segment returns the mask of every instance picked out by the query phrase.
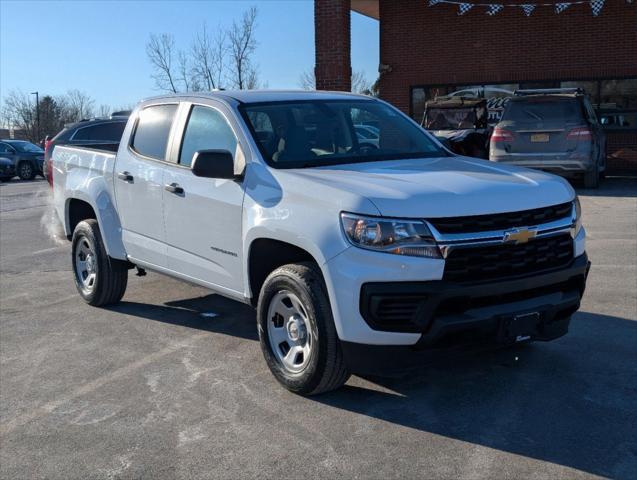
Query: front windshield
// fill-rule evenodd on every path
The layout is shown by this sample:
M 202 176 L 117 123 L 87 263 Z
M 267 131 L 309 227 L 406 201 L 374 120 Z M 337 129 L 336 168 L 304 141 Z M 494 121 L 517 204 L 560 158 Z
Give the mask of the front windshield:
M 273 102 L 243 105 L 241 109 L 245 119 L 251 128 L 255 140 L 268 164 L 276 168 L 293 168 L 399 159 L 445 156 L 445 152 L 418 127 L 393 108 L 379 101 L 359 100 L 309 100 L 311 101 Z M 373 134 L 368 138 L 363 131 Z
M 476 116 L 473 108 L 444 109 L 438 108 L 429 108 L 426 110 L 425 123 L 425 129 L 433 130 L 473 129 L 476 122 Z
M 10 144 L 20 152 L 27 153 L 43 153 L 44 151 L 38 146 L 29 142 L 23 141 L 19 141 L 17 142 L 13 142 Z

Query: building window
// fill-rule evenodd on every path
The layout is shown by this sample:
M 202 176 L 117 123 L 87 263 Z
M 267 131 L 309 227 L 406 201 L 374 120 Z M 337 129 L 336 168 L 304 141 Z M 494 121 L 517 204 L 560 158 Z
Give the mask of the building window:
M 599 101 L 598 97 L 599 91 L 599 81 L 564 81 L 560 83 L 560 88 L 579 88 L 585 92 L 589 97 L 593 105 L 596 107 Z
M 622 109 L 637 109 L 637 79 L 623 79 L 619 80 L 607 80 L 601 81 L 600 96 L 600 108 L 607 109 L 607 108 Z
M 476 85 L 454 85 L 414 86 L 411 90 L 411 113 L 414 120 L 421 122 L 425 110 L 426 102 L 438 96 L 457 95 L 486 98 L 489 111 L 489 123 L 492 125 L 498 122 L 508 98 L 518 89 L 565 88 L 580 88 L 588 94 L 591 102 L 596 109 L 602 125 L 609 130 L 637 130 L 637 78 L 630 79 L 582 80 L 554 80 L 539 82 L 530 82 Z

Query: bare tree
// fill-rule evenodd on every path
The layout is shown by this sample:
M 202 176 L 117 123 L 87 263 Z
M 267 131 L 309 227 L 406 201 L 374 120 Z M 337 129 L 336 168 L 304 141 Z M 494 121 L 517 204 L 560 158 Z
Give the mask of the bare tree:
M 58 133 L 66 123 L 76 122 L 84 118 L 88 118 L 94 115 L 94 100 L 87 94 L 79 90 L 69 90 L 66 94 L 53 97 L 45 94 L 41 96 L 39 105 L 40 121 L 39 132 L 41 137 L 48 135 L 52 136 Z M 2 105 L 0 123 L 7 127 L 20 131 L 19 135 L 37 143 L 42 138 L 36 138 L 37 130 L 36 125 L 37 121 L 36 106 L 30 96 L 20 91 L 12 91 L 6 96 Z M 101 114 L 110 109 L 106 106 L 101 106 L 99 110 Z
M 181 50 L 177 53 L 178 65 L 178 69 L 179 79 L 184 86 L 184 90 L 187 92 L 191 91 L 193 86 L 191 80 L 192 79 L 191 72 L 191 68 L 189 64 L 189 60 L 185 52 Z
M 2 119 L 1 123 L 9 128 L 18 130 L 29 140 L 35 142 L 40 141 L 36 138 L 36 115 L 35 102 L 31 102 L 29 96 L 23 92 L 18 90 L 13 90 L 5 97 L 1 113 Z
M 240 22 L 234 21 L 228 32 L 229 48 L 232 68 L 230 79 L 233 85 L 239 89 L 255 88 L 258 84 L 258 73 L 256 67 L 252 62 L 252 58 L 257 46 L 257 42 L 255 37 L 256 21 L 258 12 L 256 7 L 252 7 L 244 13 Z
M 353 71 L 351 78 L 351 91 L 355 93 L 362 93 L 368 95 L 374 95 L 374 91 L 373 88 L 375 84 L 372 84 L 367 80 L 363 71 Z M 298 83 L 301 88 L 305 90 L 312 90 L 316 89 L 316 81 L 314 72 L 310 70 L 301 73 Z
M 307 71 L 303 71 L 300 76 L 298 84 L 302 89 L 307 90 L 316 90 L 316 81 L 314 72 L 310 70 Z
M 100 117 L 106 117 L 110 116 L 111 112 L 111 108 L 110 106 L 105 104 L 101 104 L 98 109 L 96 114 Z
M 177 93 L 176 75 L 173 69 L 174 53 L 175 44 L 174 37 L 170 34 L 163 33 L 159 35 L 151 34 L 150 39 L 146 46 L 146 52 L 154 70 L 153 77 L 158 88 L 173 93 Z
M 371 87 L 370 82 L 366 79 L 364 71 L 353 71 L 351 77 L 351 91 L 355 93 L 365 93 L 369 92 Z
M 217 88 L 221 88 L 222 78 L 226 62 L 226 58 L 228 53 L 227 34 L 225 30 L 218 28 L 217 33 L 214 37 L 209 34 L 206 23 L 204 23 L 201 31 L 196 34 L 191 47 L 191 52 L 194 64 L 193 69 L 195 76 L 206 90 L 212 90 Z
M 73 122 L 92 117 L 94 113 L 94 100 L 86 93 L 76 89 L 68 91 L 58 102 L 63 106 L 65 111 L 66 121 Z

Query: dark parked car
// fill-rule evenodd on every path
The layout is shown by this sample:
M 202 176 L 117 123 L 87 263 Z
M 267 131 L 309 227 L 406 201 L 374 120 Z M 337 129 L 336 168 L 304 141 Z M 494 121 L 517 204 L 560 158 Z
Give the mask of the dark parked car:
M 488 158 L 488 145 L 490 130 L 488 123 L 488 116 L 487 101 L 482 98 L 471 98 L 459 96 L 449 96 L 447 97 L 439 97 L 427 102 L 422 122 L 422 126 L 433 133 L 438 139 L 455 153 L 478 158 Z
M 67 125 L 53 139 L 46 143 L 45 148 L 45 169 L 44 173 L 49 183 L 52 183 L 50 158 L 51 158 L 53 150 L 56 145 L 79 145 L 95 147 L 101 145 L 108 147 L 116 147 L 119 143 L 128 119 L 130 112 L 117 112 L 117 114 L 107 118 L 101 118 L 86 120 Z
M 544 89 L 542 90 L 518 90 L 508 103 L 501 120 L 494 130 L 490 144 L 490 160 L 498 162 L 507 163 L 549 171 L 567 177 L 583 177 L 586 188 L 596 188 L 606 169 L 606 138 L 595 112 L 586 94 L 581 89 Z
M 31 180 L 38 174 L 43 175 L 43 171 L 44 151 L 38 146 L 30 142 L 21 140 L 0 140 L 0 156 L 10 159 L 15 169 L 15 173 L 23 180 Z
M 15 174 L 15 168 L 12 161 L 8 158 L 4 157 L 0 157 L 0 181 L 7 181 L 11 179 Z

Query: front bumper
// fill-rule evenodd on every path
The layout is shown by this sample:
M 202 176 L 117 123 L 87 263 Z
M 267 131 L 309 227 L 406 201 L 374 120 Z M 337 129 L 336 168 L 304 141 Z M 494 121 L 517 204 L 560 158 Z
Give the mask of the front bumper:
M 5 165 L 0 165 L 0 177 L 11 177 L 15 176 L 15 168 L 11 165 L 3 166 Z
M 390 372 L 419 364 L 433 352 L 448 352 L 456 349 L 469 350 L 477 348 L 492 348 L 499 345 L 507 345 L 522 341 L 549 341 L 560 337 L 567 333 L 572 314 L 579 308 L 590 266 L 587 256 L 583 254 L 573 260 L 569 266 L 552 272 L 505 281 L 471 284 L 460 284 L 441 281 L 435 282 L 410 282 L 402 284 L 389 284 L 377 283 L 364 286 L 361 298 L 361 308 L 366 318 L 375 295 L 385 295 L 396 294 L 406 296 L 420 295 L 426 299 L 419 311 L 416 321 L 416 329 L 420 329 L 420 339 L 416 344 L 409 346 L 381 345 L 366 345 L 350 342 L 341 342 L 348 368 L 357 373 L 373 373 Z
M 361 295 L 364 285 L 384 283 L 399 287 L 409 283 L 413 284 L 441 286 L 445 265 L 445 260 L 411 257 L 379 253 L 354 247 L 350 247 L 321 266 L 329 296 L 335 325 L 339 338 L 343 342 L 373 345 L 413 345 L 421 341 L 423 329 L 410 329 L 399 331 L 373 327 L 363 317 L 361 306 Z M 574 259 L 580 258 L 585 252 L 586 229 L 582 228 L 574 241 Z M 493 282 L 480 284 L 482 289 L 487 290 Z M 543 272 L 532 274 L 534 278 L 544 276 Z

